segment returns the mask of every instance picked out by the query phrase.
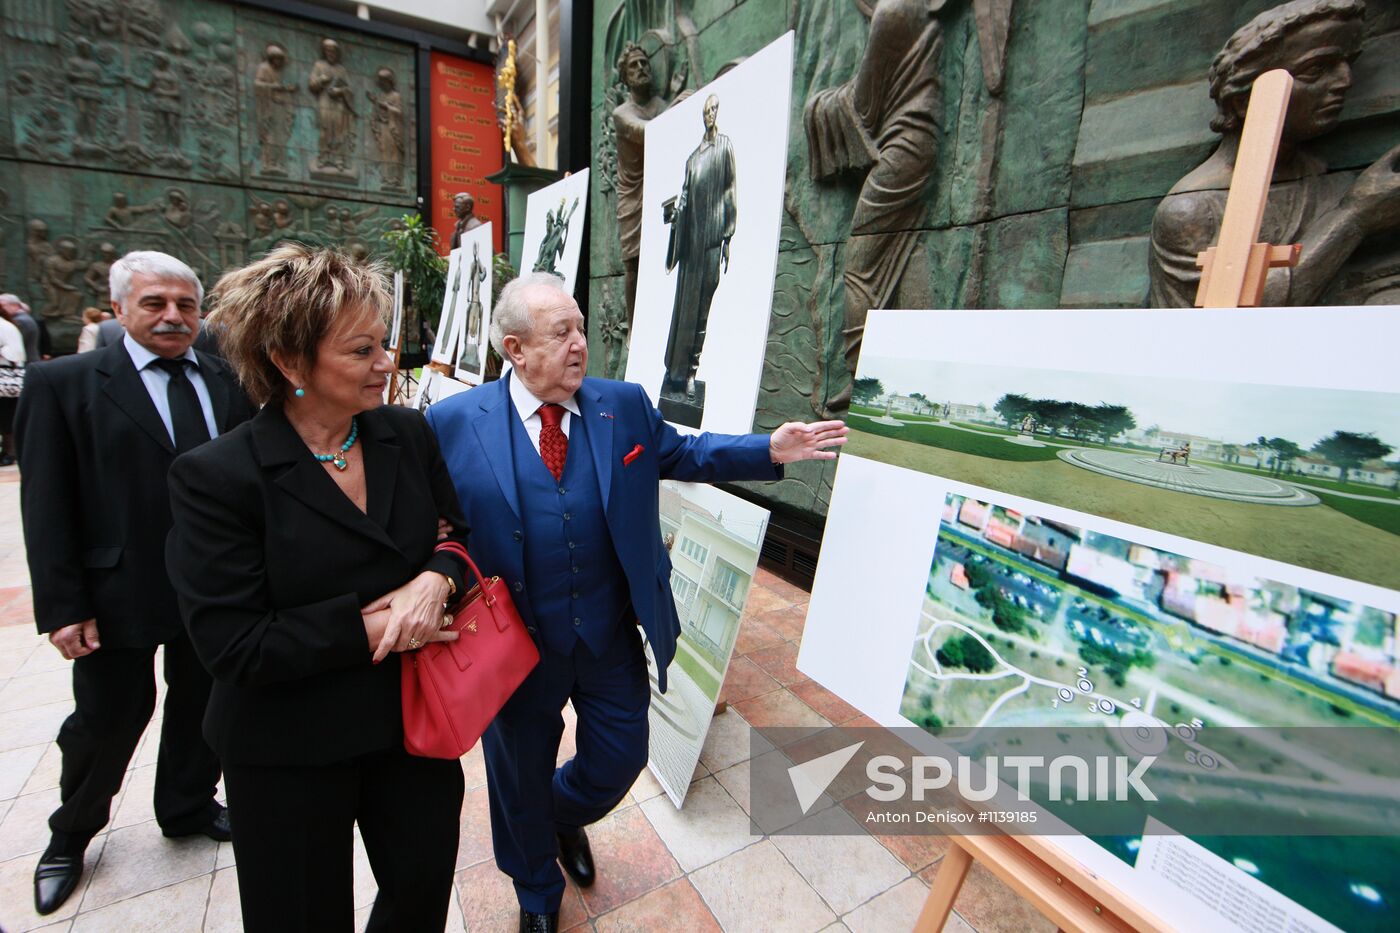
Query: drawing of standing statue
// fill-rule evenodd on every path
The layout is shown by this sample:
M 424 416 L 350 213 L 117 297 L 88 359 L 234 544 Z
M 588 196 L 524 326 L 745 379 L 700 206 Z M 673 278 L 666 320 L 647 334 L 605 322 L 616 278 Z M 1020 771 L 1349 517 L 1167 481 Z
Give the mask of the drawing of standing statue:
M 662 203 L 663 219 L 671 228 L 666 260 L 666 271 L 679 270 L 665 358 L 666 372 L 662 387 L 663 411 L 670 420 L 699 428 L 704 403 L 703 385 L 696 380 L 711 305 L 722 274 L 728 271 L 730 245 L 737 223 L 735 154 L 729 137 L 718 132 L 719 97 L 711 95 L 703 105 L 704 136 L 687 160 L 681 194 Z
M 581 201 L 577 196 L 566 212 L 565 207 L 565 199 L 561 198 L 558 209 L 546 212 L 545 232 L 533 270 L 537 272 L 547 272 L 559 276 L 558 264 L 564 253 L 571 218 Z
M 308 79 L 308 89 L 317 99 L 317 122 L 319 134 L 317 155 L 310 165 L 311 174 L 335 180 L 352 180 L 357 176 L 353 166 L 354 125 L 358 115 L 353 107 L 353 93 L 348 70 L 342 62 L 342 51 L 338 42 L 328 38 L 321 41 L 321 58 L 314 64 Z
M 472 262 L 467 274 L 468 297 L 466 331 L 459 367 L 479 372 L 482 368 L 480 341 L 480 334 L 484 307 L 481 298 L 481 287 L 486 278 L 487 272 L 481 259 L 479 243 L 473 243 Z

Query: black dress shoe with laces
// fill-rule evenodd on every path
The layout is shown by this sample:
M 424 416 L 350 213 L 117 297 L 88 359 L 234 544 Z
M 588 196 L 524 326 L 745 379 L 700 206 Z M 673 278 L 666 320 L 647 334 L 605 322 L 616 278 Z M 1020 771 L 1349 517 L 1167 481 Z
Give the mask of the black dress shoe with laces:
M 595 882 L 595 868 L 590 846 L 583 827 L 558 827 L 556 832 L 559 850 L 559 863 L 579 888 L 587 888 Z
M 186 831 L 177 831 L 161 830 L 167 838 L 179 838 L 198 835 L 204 835 L 218 842 L 226 842 L 231 841 L 231 826 L 227 808 L 220 806 L 216 815 L 203 825 Z
M 558 913 L 534 913 L 522 909 L 520 913 L 520 933 L 558 933 Z
M 83 869 L 83 854 L 69 855 L 44 852 L 34 873 L 34 887 L 35 909 L 38 914 L 47 915 L 59 909 L 76 888 Z

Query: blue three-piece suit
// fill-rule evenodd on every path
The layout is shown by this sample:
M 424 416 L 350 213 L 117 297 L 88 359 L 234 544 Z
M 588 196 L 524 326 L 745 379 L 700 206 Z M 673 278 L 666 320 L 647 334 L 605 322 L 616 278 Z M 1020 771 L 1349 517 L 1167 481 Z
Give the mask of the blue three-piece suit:
M 569 422 L 567 460 L 557 482 L 532 443 L 510 394 L 509 376 L 435 404 L 428 412 L 470 528 L 470 551 L 484 574 L 506 580 L 525 624 L 540 648 L 541 662 L 504 707 L 484 737 L 496 865 L 512 877 L 523 909 L 539 913 L 558 911 L 565 887 L 556 859 L 555 826 L 583 826 L 605 816 L 627 792 L 647 760 L 649 687 L 641 633 L 653 650 L 664 691 L 666 669 L 674 655 L 679 624 L 670 586 L 671 562 L 659 534 L 658 485 L 661 478 L 697 482 L 780 479 L 783 470 L 771 462 L 766 435 L 682 435 L 665 422 L 637 384 L 586 378 L 573 400 L 579 410 Z M 578 715 L 576 757 L 556 770 L 563 706 L 571 700 Z

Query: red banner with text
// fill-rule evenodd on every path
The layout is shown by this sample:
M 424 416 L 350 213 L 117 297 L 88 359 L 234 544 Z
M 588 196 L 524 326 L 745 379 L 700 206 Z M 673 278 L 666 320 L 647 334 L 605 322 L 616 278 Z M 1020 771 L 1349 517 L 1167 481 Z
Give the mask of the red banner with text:
M 494 97 L 494 71 L 491 66 L 435 51 L 431 54 L 430 115 L 432 126 L 431 166 L 432 186 L 431 220 L 440 235 L 442 252 L 448 251 L 455 223 L 453 201 L 457 192 L 468 191 L 475 197 L 475 213 L 481 220 L 493 222 L 494 250 L 502 251 L 504 218 L 502 192 L 498 186 L 485 181 L 486 176 L 503 168 L 503 138 L 497 124 Z

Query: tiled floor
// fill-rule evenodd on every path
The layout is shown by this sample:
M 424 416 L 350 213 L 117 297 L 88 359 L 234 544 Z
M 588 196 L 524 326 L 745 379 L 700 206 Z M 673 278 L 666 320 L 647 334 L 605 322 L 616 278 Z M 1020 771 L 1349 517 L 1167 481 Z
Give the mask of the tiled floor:
M 820 726 L 858 721 L 858 712 L 798 672 L 794 665 L 806 615 L 807 592 L 761 570 L 752 589 L 725 689 L 730 708 L 715 719 L 684 809 L 677 811 L 647 771 L 615 811 L 589 830 L 600 878 L 588 891 L 567 890 L 560 926 L 611 933 L 665 929 L 687 931 L 897 931 L 911 928 L 947 844 L 937 837 L 752 836 L 747 816 L 749 724 Z M 67 664 L 33 629 L 19 518 L 18 477 L 14 467 L 0 469 L 0 927 L 7 931 L 233 931 L 241 928 L 232 847 L 202 839 L 164 840 L 153 821 L 151 798 L 159 720 L 154 720 L 135 756 L 109 828 L 90 845 L 81 887 L 60 912 L 42 919 L 32 912 L 31 881 L 35 860 L 47 841 L 46 818 L 57 802 L 59 757 L 52 738 L 71 705 Z M 468 791 L 462 814 L 456 892 L 448 930 L 514 930 L 517 916 L 513 890 L 492 860 L 483 763 L 478 748 L 463 759 Z M 990 873 L 974 868 L 963 889 L 948 930 L 1023 933 L 1054 929 Z M 357 841 L 356 904 L 361 925 L 367 917 L 376 886 Z M 560 756 L 572 754 L 572 722 Z

